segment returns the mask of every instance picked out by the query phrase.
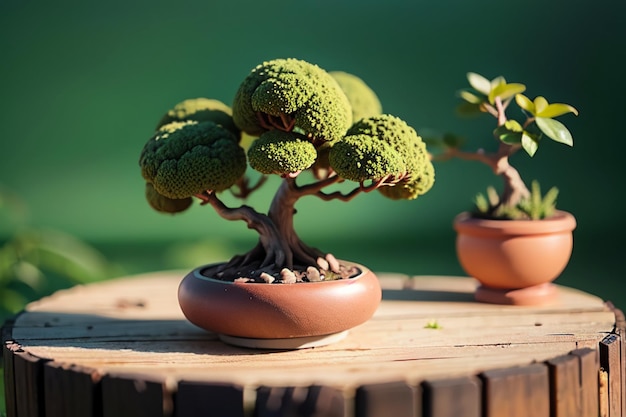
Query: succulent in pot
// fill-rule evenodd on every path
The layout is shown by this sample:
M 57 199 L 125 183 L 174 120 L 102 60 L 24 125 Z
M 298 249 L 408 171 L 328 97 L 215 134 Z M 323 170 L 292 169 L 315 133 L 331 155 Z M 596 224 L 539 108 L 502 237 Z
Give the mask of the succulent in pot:
M 576 220 L 571 213 L 555 209 L 558 190 L 554 186 L 543 196 L 538 182 L 533 180 L 529 188 L 518 171 L 510 162 L 510 157 L 522 149 L 531 157 L 535 155 L 542 140 L 546 138 L 568 146 L 573 146 L 573 138 L 567 127 L 555 118 L 570 113 L 578 116 L 578 112 L 572 105 L 561 103 L 550 103 L 541 95 L 532 100 L 525 95 L 526 85 L 519 83 L 508 83 L 502 75 L 491 80 L 471 72 L 466 75 L 471 88 L 461 90 L 459 95 L 463 102 L 459 109 L 466 114 L 489 114 L 496 122 L 492 134 L 498 144 L 497 150 L 490 152 L 480 149 L 474 153 L 463 150 L 463 138 L 447 133 L 439 142 L 445 150 L 433 157 L 433 161 L 457 158 L 477 161 L 488 165 L 502 180 L 502 188 L 499 194 L 494 187 L 489 187 L 486 194 L 477 194 L 473 210 L 459 214 L 454 220 L 454 227 L 457 232 L 456 248 L 459 261 L 464 270 L 482 283 L 476 291 L 476 298 L 481 301 L 508 304 L 542 304 L 556 301 L 558 294 L 553 282 L 566 267 L 571 256 Z M 518 120 L 507 115 L 509 108 L 516 106 L 523 117 Z
M 358 195 L 376 190 L 386 197 L 399 200 L 412 200 L 427 192 L 434 184 L 434 169 L 424 142 L 414 129 L 398 117 L 383 113 L 378 97 L 360 77 L 344 72 L 329 72 L 314 64 L 294 58 L 264 61 L 252 69 L 239 85 L 231 107 L 216 99 L 198 98 L 181 101 L 161 119 L 154 134 L 143 147 L 139 162 L 146 185 L 146 197 L 152 207 L 160 212 L 177 213 L 188 209 L 195 198 L 203 206 L 210 206 L 225 220 L 242 220 L 259 235 L 258 244 L 246 253 L 219 264 L 200 266 L 183 278 L 178 293 L 181 310 L 192 323 L 219 334 L 226 342 L 251 347 L 297 348 L 328 343 L 371 317 L 380 302 L 381 292 L 376 276 L 364 265 L 335 258 L 332 254 L 307 245 L 298 235 L 294 227 L 295 204 L 303 197 L 310 196 L 325 200 L 350 201 Z M 267 212 L 261 212 L 248 205 L 227 206 L 222 195 L 225 191 L 242 200 L 266 185 L 268 176 L 278 176 L 280 180 Z

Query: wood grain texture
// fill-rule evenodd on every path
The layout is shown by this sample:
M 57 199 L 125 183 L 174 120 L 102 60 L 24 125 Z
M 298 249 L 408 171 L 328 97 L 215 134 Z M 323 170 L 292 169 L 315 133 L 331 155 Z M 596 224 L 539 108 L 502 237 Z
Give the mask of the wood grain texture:
M 5 406 L 7 417 L 14 417 L 17 415 L 16 396 L 15 390 L 17 381 L 14 371 L 14 361 L 16 353 L 20 348 L 20 346 L 12 340 L 8 339 L 3 341 L 3 364 L 5 396 Z
M 523 406 L 530 415 L 564 415 L 571 410 L 580 410 L 585 417 L 600 407 L 598 375 L 600 365 L 609 369 L 607 399 L 615 410 L 622 408 L 624 374 L 614 370 L 622 364 L 622 333 L 615 333 L 616 312 L 596 296 L 559 285 L 559 301 L 547 306 L 519 307 L 478 303 L 472 300 L 476 282 L 466 277 L 414 276 L 378 273 L 383 289 L 383 301 L 371 320 L 351 330 L 347 338 L 333 345 L 294 351 L 253 350 L 225 345 L 215 336 L 188 323 L 177 306 L 176 289 L 184 273 L 175 271 L 140 275 L 72 288 L 30 304 L 15 320 L 10 329 L 11 344 L 3 346 L 9 408 L 31 407 L 28 415 L 77 414 L 90 406 L 103 416 L 195 416 L 210 406 L 234 417 L 254 408 L 258 416 L 289 415 L 297 410 L 314 415 L 322 410 L 343 417 L 383 415 L 385 409 L 412 410 L 409 416 L 424 417 L 446 416 L 458 411 L 447 398 L 461 398 L 469 415 L 517 415 L 507 402 Z M 79 404 L 68 404 L 67 390 L 82 392 Z
M 620 335 L 613 333 L 601 340 L 599 345 L 600 359 L 600 366 L 607 373 L 608 405 L 609 408 L 608 417 L 622 417 L 622 373 L 625 372 L 623 360 L 621 356 L 621 342 Z
M 255 410 L 255 417 L 295 417 L 299 416 L 308 417 L 347 417 L 348 409 L 344 395 L 340 390 L 331 387 L 316 385 L 306 387 L 273 387 L 263 386 L 258 389 Z
M 482 417 L 482 384 L 478 377 L 468 376 L 470 377 L 463 377 L 424 381 L 422 384 L 424 394 L 423 399 L 423 412 L 425 416 L 448 417 L 455 417 L 459 416 L 468 417 Z
M 539 417 L 550 417 L 550 385 L 548 367 L 543 364 L 532 364 L 532 365 L 485 371 L 481 375 L 485 388 L 485 394 L 484 413 L 485 417 L 498 417 L 502 416 L 515 417 L 524 417 L 528 416 Z
M 550 393 L 551 417 L 581 416 L 582 412 L 582 407 L 580 391 L 580 383 L 581 373 L 580 364 L 577 357 L 573 355 L 564 355 L 547 361 L 550 379 Z
M 599 358 L 597 349 L 584 348 L 572 351 L 570 354 L 578 359 L 580 372 L 580 417 L 596 417 L 599 412 Z
M 101 382 L 102 402 L 102 417 L 109 417 L 131 416 L 138 417 L 162 417 L 171 415 L 172 410 L 171 393 L 166 390 L 164 383 L 143 378 L 141 375 L 104 375 Z
M 49 362 L 43 365 L 43 385 L 45 416 L 50 417 L 99 417 L 97 410 L 102 409 L 102 403 L 99 380 L 97 376 L 93 375 L 91 370 L 71 365 L 62 364 L 55 362 Z
M 357 390 L 355 397 L 355 417 L 384 417 L 391 416 L 422 417 L 421 387 L 417 387 L 411 386 L 403 381 L 361 385 Z

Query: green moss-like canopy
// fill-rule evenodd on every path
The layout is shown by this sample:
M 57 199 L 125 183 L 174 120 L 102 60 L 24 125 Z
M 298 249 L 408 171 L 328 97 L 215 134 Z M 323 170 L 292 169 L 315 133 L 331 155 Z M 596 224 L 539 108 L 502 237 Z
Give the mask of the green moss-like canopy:
M 357 182 L 363 182 L 367 180 L 374 180 L 382 178 L 388 175 L 399 174 L 402 172 L 405 166 L 397 152 L 385 142 L 364 134 L 348 135 L 338 142 L 330 149 L 329 156 L 329 161 L 330 165 L 337 174 L 343 178 Z
M 297 131 L 314 140 L 332 142 L 341 138 L 352 123 L 352 109 L 347 97 L 335 79 L 318 66 L 299 59 L 290 58 L 272 60 L 263 63 L 254 68 L 241 84 L 235 96 L 233 104 L 233 118 L 236 126 L 246 133 L 257 136 L 268 130 L 261 120 L 275 119 L 280 122 L 291 119 L 296 125 L 287 129 Z
M 240 137 L 240 131 L 235 125 L 232 119 L 232 110 L 229 106 L 218 100 L 200 97 L 198 98 L 192 98 L 184 100 L 178 103 L 164 114 L 157 125 L 157 129 L 165 125 L 173 122 L 192 121 L 202 122 L 205 121 L 211 121 L 222 126 L 230 131 L 238 138 Z
M 245 152 L 237 143 L 237 138 L 228 130 L 210 121 L 200 123 L 192 121 L 174 122 L 163 126 L 147 142 L 142 150 L 139 162 L 143 178 L 153 186 L 157 193 L 172 199 L 184 199 L 207 190 L 222 191 L 232 186 L 244 173 L 247 166 Z
M 314 163 L 317 156 L 317 152 L 314 146 L 305 138 L 300 135 L 290 132 L 285 132 L 277 130 L 272 130 L 261 135 L 250 147 L 248 151 L 248 156 L 251 167 L 256 170 L 264 174 L 274 174 L 281 175 L 298 172 L 307 169 Z
M 399 176 L 403 179 L 394 186 L 387 186 L 379 188 L 380 192 L 387 197 L 394 199 L 414 199 L 428 191 L 434 183 L 434 169 L 427 152 L 425 144 L 415 130 L 404 121 L 396 116 L 385 114 L 362 119 L 358 121 L 349 129 L 345 138 L 330 149 L 330 161 L 331 165 L 339 175 L 349 179 L 364 178 L 373 180 L 382 178 L 386 175 Z
M 329 73 L 338 83 L 346 95 L 351 105 L 353 118 L 353 123 L 363 118 L 382 114 L 382 105 L 377 95 L 361 78 L 353 74 L 342 71 L 331 71 Z
M 159 212 L 172 214 L 182 212 L 189 208 L 193 201 L 191 197 L 180 199 L 174 199 L 166 197 L 158 193 L 154 188 L 153 184 L 147 182 L 146 184 L 145 193 L 146 199 L 152 208 Z

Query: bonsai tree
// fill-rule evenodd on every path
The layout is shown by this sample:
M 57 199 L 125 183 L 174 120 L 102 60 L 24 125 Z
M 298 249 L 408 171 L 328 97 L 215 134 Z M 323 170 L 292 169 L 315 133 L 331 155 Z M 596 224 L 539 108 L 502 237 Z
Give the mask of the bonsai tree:
M 546 138 L 573 147 L 573 138 L 566 126 L 554 118 L 570 113 L 578 115 L 578 111 L 570 105 L 561 103 L 549 103 L 543 96 L 537 96 L 533 101 L 524 95 L 526 88 L 524 84 L 507 82 L 503 76 L 490 80 L 476 73 L 471 72 L 466 75 L 471 87 L 458 92 L 463 102 L 458 111 L 464 115 L 487 114 L 493 117 L 496 123 L 493 135 L 498 144 L 497 150 L 490 153 L 481 148 L 475 152 L 462 151 L 463 139 L 459 136 L 448 134 L 444 135 L 440 143 L 444 145 L 444 152 L 435 156 L 433 160 L 444 160 L 454 157 L 482 162 L 491 168 L 503 181 L 502 191 L 499 195 L 492 186 L 487 189 L 487 196 L 480 194 L 476 197 L 476 216 L 489 218 L 515 219 L 526 218 L 537 219 L 549 217 L 554 212 L 558 190 L 554 187 L 542 196 L 538 182 L 533 181 L 530 189 L 521 177 L 517 169 L 510 164 L 510 157 L 522 149 L 531 157 L 535 155 L 542 139 Z M 505 111 L 512 105 L 517 105 L 521 118 L 517 120 L 508 116 Z
M 159 212 L 176 213 L 189 209 L 193 199 L 213 208 L 220 217 L 229 220 L 242 220 L 259 234 L 258 244 L 248 252 L 234 257 L 217 268 L 215 278 L 238 279 L 262 282 L 291 282 L 341 278 L 354 274 L 333 256 L 305 244 L 294 230 L 295 205 L 302 197 L 311 196 L 327 201 L 333 200 L 350 201 L 358 195 L 376 190 L 389 199 L 412 200 L 427 192 L 434 183 L 434 169 L 424 143 L 413 128 L 399 118 L 382 112 L 377 96 L 359 77 L 343 72 L 328 72 L 306 61 L 290 58 L 267 61 L 255 67 L 239 86 L 231 107 L 217 100 L 205 98 L 189 99 L 178 104 L 161 119 L 154 134 L 144 146 L 139 161 L 142 175 L 146 182 L 146 197 L 151 206 Z M 234 207 L 227 206 L 220 196 L 225 191 L 242 200 L 266 184 L 265 179 L 272 174 L 282 178 L 267 211 L 263 213 L 245 204 Z M 347 191 L 332 185 L 345 182 L 354 183 Z M 249 168 L 259 173 L 253 185 Z

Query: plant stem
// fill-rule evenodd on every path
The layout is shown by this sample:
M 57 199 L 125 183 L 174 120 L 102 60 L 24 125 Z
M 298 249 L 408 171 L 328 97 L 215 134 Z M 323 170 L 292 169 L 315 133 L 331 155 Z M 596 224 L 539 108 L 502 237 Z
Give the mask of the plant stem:
M 504 187 L 501 196 L 499 205 L 510 207 L 517 205 L 522 199 L 530 195 L 530 192 L 522 179 L 517 169 L 512 166 L 509 161 L 509 157 L 519 150 L 519 146 L 505 144 L 501 141 L 498 152 L 494 156 L 495 163 L 492 167 L 494 173 L 502 178 Z
M 509 162 L 509 158 L 520 149 L 520 145 L 512 145 L 502 142 L 497 136 L 496 138 L 500 144 L 498 150 L 494 158 L 495 164 L 492 168 L 495 174 L 499 176 L 503 179 L 504 186 L 499 205 L 510 207 L 517 205 L 522 198 L 527 197 L 530 193 L 519 173 Z M 500 97 L 496 97 L 495 102 L 497 113 L 497 123 L 499 127 L 504 125 L 507 121 L 506 112 L 506 107 L 503 103 Z

